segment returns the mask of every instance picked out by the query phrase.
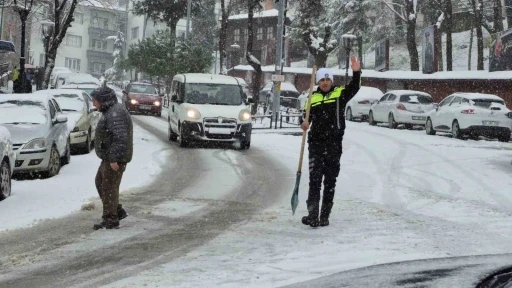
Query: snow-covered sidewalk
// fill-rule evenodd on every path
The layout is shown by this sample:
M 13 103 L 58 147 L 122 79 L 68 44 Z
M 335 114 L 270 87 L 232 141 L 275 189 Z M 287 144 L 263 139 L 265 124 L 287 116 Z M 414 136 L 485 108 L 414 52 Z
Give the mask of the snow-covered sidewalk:
M 100 160 L 93 151 L 86 155 L 73 155 L 70 164 L 63 166 L 58 176 L 47 179 L 13 181 L 12 190 L 12 195 L 0 203 L 0 218 L 7 221 L 0 221 L 0 232 L 5 230 L 32 225 L 43 219 L 61 217 L 81 209 L 82 204 L 87 203 L 92 198 L 98 198 L 94 182 L 95 177 Z M 134 124 L 134 154 L 132 162 L 128 165 L 121 184 L 121 191 L 143 186 L 152 181 L 154 176 L 160 172 L 161 160 L 168 150 L 163 142 Z
M 275 287 L 307 280 L 350 269 L 388 262 L 436 257 L 511 252 L 512 236 L 508 232 L 512 227 L 512 196 L 508 192 L 512 183 L 510 159 L 512 144 L 486 141 L 462 141 L 443 136 L 427 136 L 424 131 L 392 130 L 381 127 L 372 127 L 364 123 L 348 123 L 342 159 L 342 170 L 338 179 L 337 192 L 331 219 L 331 226 L 315 229 L 302 225 L 299 220 L 306 212 L 305 202 L 308 188 L 308 172 L 303 174 L 300 190 L 300 205 L 295 216 L 291 216 L 290 201 L 288 196 L 248 222 L 235 226 L 208 244 L 175 261 L 103 287 Z M 293 188 L 301 137 L 262 131 L 253 135 L 252 148 L 264 153 L 270 153 L 288 167 L 289 177 L 282 180 L 289 183 L 289 196 Z M 306 160 L 302 171 L 308 171 Z

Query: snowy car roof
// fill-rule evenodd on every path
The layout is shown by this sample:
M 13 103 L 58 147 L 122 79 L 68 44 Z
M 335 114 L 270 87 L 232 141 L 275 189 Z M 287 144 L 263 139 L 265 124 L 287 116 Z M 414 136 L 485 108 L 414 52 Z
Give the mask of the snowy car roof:
M 59 86 L 59 89 L 70 89 L 87 88 L 99 88 L 100 86 L 101 85 L 93 84 L 67 84 Z
M 238 77 L 234 77 L 239 81 L 240 85 L 247 85 L 246 81 L 242 78 Z
M 502 98 L 496 95 L 491 94 L 477 93 L 462 92 L 458 92 L 451 95 L 463 97 L 469 99 L 484 99 L 503 100 Z
M 40 90 L 33 93 L 34 94 L 43 94 L 52 95 L 71 94 L 76 94 L 82 97 L 82 95 L 83 91 L 78 89 L 51 89 L 47 90 Z
M 230 76 L 211 74 L 197 73 L 189 73 L 185 74 L 179 74 L 174 77 L 173 80 L 183 81 L 186 83 L 196 83 L 217 84 L 240 85 L 239 81 L 234 77 Z
M 281 85 L 281 91 L 290 91 L 294 92 L 299 93 L 295 86 L 291 83 L 287 82 L 282 82 Z M 262 90 L 262 91 L 266 92 L 267 91 L 271 91 L 273 86 L 273 82 L 270 82 L 266 84 Z
M 391 90 L 386 92 L 387 93 L 393 93 L 393 94 L 398 96 L 414 94 L 425 95 L 423 96 L 433 97 L 429 94 L 424 92 L 412 90 Z
M 376 99 L 380 99 L 384 94 L 380 89 L 372 87 L 365 86 L 361 86 L 359 91 L 358 92 L 354 97 L 355 98 L 360 98 L 364 97 L 365 98 Z

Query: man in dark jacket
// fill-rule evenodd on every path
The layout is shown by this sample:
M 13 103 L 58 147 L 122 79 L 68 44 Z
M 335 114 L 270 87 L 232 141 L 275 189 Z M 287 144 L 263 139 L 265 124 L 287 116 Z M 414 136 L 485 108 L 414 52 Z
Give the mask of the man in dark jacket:
M 308 216 L 302 217 L 302 223 L 311 227 L 328 226 L 330 214 L 333 204 L 336 182 L 340 169 L 340 158 L 342 154 L 342 143 L 345 127 L 344 111 L 347 103 L 356 95 L 360 88 L 361 76 L 360 64 L 356 57 L 352 55 L 351 64 L 353 72 L 352 81 L 345 87 L 333 86 L 333 73 L 325 68 L 318 69 L 316 76 L 316 82 L 319 86 L 317 90 L 313 92 L 311 100 L 310 123 L 303 122 L 301 126 L 304 131 L 308 130 L 312 122 L 312 126 L 308 136 L 309 154 L 309 168 L 310 174 L 309 193 L 307 202 Z M 323 178 L 324 184 L 324 190 L 321 211 L 319 211 L 320 193 Z
M 127 163 L 131 161 L 133 153 L 133 126 L 131 118 L 128 112 L 124 106 L 118 102 L 115 92 L 111 88 L 102 87 L 92 91 L 93 105 L 103 114 L 97 125 L 95 140 L 95 150 L 97 155 L 102 161 L 97 173 L 95 181 L 98 192 L 103 204 L 103 221 L 99 224 L 94 225 L 95 230 L 104 228 L 110 229 L 119 227 L 119 220 L 128 216 L 119 203 L 119 188 L 123 174 L 126 168 Z

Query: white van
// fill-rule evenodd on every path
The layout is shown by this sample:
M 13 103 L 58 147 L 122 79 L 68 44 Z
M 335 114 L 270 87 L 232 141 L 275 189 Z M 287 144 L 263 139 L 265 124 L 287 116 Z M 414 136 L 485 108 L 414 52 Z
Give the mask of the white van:
M 241 149 L 250 149 L 252 126 L 251 112 L 247 108 L 248 99 L 239 82 L 235 77 L 220 75 L 192 73 L 190 74 L 179 74 L 174 76 L 171 89 L 171 100 L 168 110 L 168 136 L 170 141 L 179 140 L 180 147 L 186 147 L 193 140 L 228 142 L 239 143 Z

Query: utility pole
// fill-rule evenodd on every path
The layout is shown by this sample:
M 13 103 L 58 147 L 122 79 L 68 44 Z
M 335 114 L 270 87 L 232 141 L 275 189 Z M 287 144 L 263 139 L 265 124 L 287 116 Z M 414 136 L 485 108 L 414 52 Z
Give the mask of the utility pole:
M 1 14 L 0 31 L 0 40 L 3 40 L 3 32 L 4 12 L 5 0 L 2 0 Z
M 190 25 L 191 9 L 191 0 L 188 0 L 187 7 L 187 15 L 186 26 L 185 39 L 188 39 L 190 29 Z
M 283 43 L 283 33 L 284 21 L 285 1 L 281 0 L 279 2 L 277 31 L 276 52 L 275 75 L 283 75 L 282 67 Z M 272 115 L 275 125 L 275 129 L 277 129 L 278 116 L 280 105 L 280 88 L 283 76 L 281 79 L 277 79 L 280 81 L 274 81 L 273 94 L 273 111 Z

